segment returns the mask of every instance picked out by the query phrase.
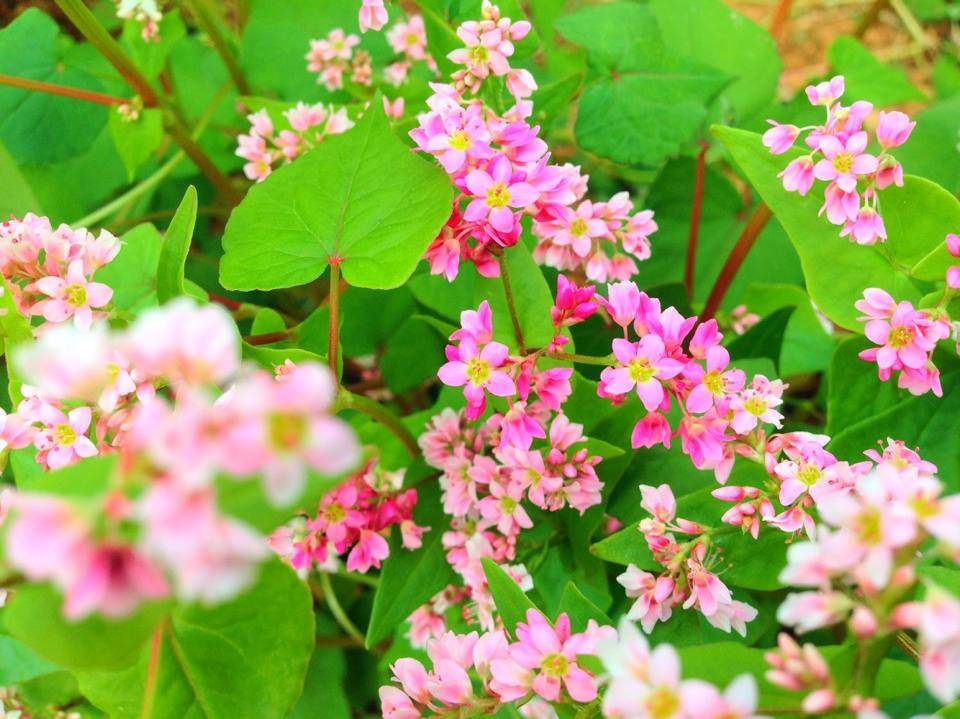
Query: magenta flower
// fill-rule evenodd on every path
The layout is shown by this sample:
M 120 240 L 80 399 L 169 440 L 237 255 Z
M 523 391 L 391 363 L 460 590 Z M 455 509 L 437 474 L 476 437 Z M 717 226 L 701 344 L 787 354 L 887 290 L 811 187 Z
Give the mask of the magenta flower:
M 917 122 L 912 122 L 906 114 L 898 111 L 887 112 L 881 111 L 879 115 L 878 124 L 876 132 L 878 142 L 885 150 L 902 145 L 906 142 Z
M 96 611 L 108 617 L 122 617 L 128 615 L 145 599 L 154 599 L 166 596 L 169 592 L 167 580 L 159 568 L 150 560 L 129 546 L 104 543 L 78 556 L 74 555 L 71 559 L 75 564 L 73 578 L 65 592 L 64 613 L 66 618 L 76 620 Z
M 799 128 L 790 124 L 780 124 L 773 120 L 767 120 L 773 127 L 764 133 L 762 139 L 764 145 L 770 149 L 771 153 L 776 154 L 782 154 L 792 147 L 799 133 Z
M 485 409 L 485 391 L 497 396 L 506 397 L 515 394 L 516 386 L 513 379 L 505 372 L 498 369 L 506 362 L 509 350 L 506 346 L 498 342 L 490 342 L 481 349 L 471 337 L 463 337 L 456 349 L 457 359 L 449 361 L 439 368 L 438 376 L 444 384 L 456 387 L 463 387 L 463 393 L 467 400 L 467 418 L 476 419 Z
M 808 193 L 813 184 L 814 178 L 814 164 L 812 159 L 808 156 L 802 156 L 791 161 L 783 171 L 778 176 L 782 178 L 784 189 L 791 192 L 795 191 L 804 196 Z
M 670 379 L 678 375 L 684 368 L 684 363 L 665 356 L 666 352 L 663 340 L 658 335 L 646 335 L 635 343 L 620 338 L 613 340 L 613 353 L 622 366 L 603 370 L 601 380 L 605 391 L 614 395 L 625 394 L 635 387 L 637 393 L 648 412 L 656 411 L 663 403 L 666 395 L 661 380 Z
M 32 309 L 33 314 L 41 314 L 48 322 L 62 322 L 72 317 L 78 328 L 87 329 L 91 326 L 94 316 L 93 308 L 102 308 L 112 299 L 113 290 L 105 284 L 88 281 L 85 275 L 82 259 L 75 259 L 69 265 L 65 277 L 49 276 L 41 278 L 34 283 L 35 288 L 51 299 L 39 301 Z
M 860 207 L 860 196 L 856 191 L 848 192 L 843 191 L 836 183 L 831 183 L 824 191 L 824 203 L 817 214 L 826 214 L 829 221 L 836 225 L 842 225 L 849 221 L 857 219 Z
M 65 414 L 60 410 L 50 405 L 42 405 L 40 419 L 46 425 L 37 434 L 35 442 L 47 466 L 51 469 L 56 469 L 84 458 L 95 456 L 98 452 L 97 448 L 87 436 L 92 417 L 91 407 L 78 407 Z
M 881 347 L 868 349 L 860 353 L 860 357 L 868 361 L 875 361 L 882 372 L 886 372 L 889 377 L 889 371 L 904 368 L 920 369 L 926 366 L 929 356 L 935 348 L 938 340 L 944 338 L 944 329 L 924 311 L 915 309 L 911 303 L 905 301 L 898 304 L 889 319 L 873 319 L 867 322 L 864 329 L 867 338 Z
M 820 105 L 829 106 L 843 95 L 845 88 L 844 76 L 836 76 L 827 81 L 822 82 L 816 85 L 811 85 L 807 87 L 805 91 L 809 101 L 813 105 Z
M 886 240 L 887 235 L 882 217 L 872 206 L 862 206 L 858 211 L 856 218 L 845 223 L 840 233 L 841 237 L 850 236 L 851 240 L 855 240 L 859 245 L 871 245 L 879 241 Z
M 845 192 L 853 192 L 857 186 L 858 177 L 876 172 L 879 166 L 877 157 L 863 153 L 868 143 L 867 132 L 856 132 L 844 143 L 836 137 L 826 136 L 820 140 L 819 148 L 825 157 L 814 166 L 814 174 L 817 179 L 834 182 Z
M 729 394 L 740 391 L 745 384 L 745 376 L 743 371 L 735 368 L 727 370 L 730 360 L 729 353 L 723 346 L 715 345 L 706 350 L 706 372 L 697 364 L 692 363 L 687 366 L 694 369 L 690 380 L 696 383 L 686 400 L 687 411 L 698 413 L 705 412 Z
M 497 232 L 512 233 L 519 219 L 511 208 L 522 209 L 534 203 L 538 197 L 536 189 L 530 184 L 514 181 L 512 164 L 508 158 L 503 155 L 498 155 L 488 164 L 488 171 L 478 169 L 468 173 L 465 181 L 467 189 L 477 198 L 469 203 L 463 217 L 470 222 L 488 221 Z

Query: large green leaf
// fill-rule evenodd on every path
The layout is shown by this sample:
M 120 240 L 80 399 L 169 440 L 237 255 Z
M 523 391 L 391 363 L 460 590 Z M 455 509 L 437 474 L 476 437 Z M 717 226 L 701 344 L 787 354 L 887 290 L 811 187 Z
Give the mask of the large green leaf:
M 197 216 L 198 202 L 196 188 L 191 185 L 187 189 L 181 202 L 165 233 L 158 261 L 157 276 L 157 298 L 162 303 L 184 293 L 184 268 L 192 239 Z
M 14 158 L 21 162 L 54 163 L 80 154 L 89 147 L 107 122 L 107 108 L 102 105 L 53 94 L 0 86 L 0 138 Z M 61 37 L 56 22 L 39 10 L 30 7 L 0 32 L 0 73 L 65 86 L 102 92 L 102 84 L 86 71 L 65 64 L 64 51 L 72 41 Z
M 0 216 L 4 217 L 15 216 L 19 217 L 29 212 L 37 214 L 44 214 L 41 205 L 35 196 L 32 188 L 20 171 L 19 167 L 2 142 L 0 142 L 0 185 L 5 189 L 0 198 Z
M 0 681 L 5 686 L 21 683 L 57 670 L 58 666 L 38 656 L 32 649 L 10 636 L 0 635 Z
M 876 364 L 859 358 L 859 352 L 875 345 L 862 337 L 855 337 L 845 341 L 838 346 L 829 364 L 827 403 L 827 421 L 826 432 L 832 436 L 859 422 L 881 413 L 901 402 L 903 392 L 897 389 L 895 381 L 881 382 L 878 377 Z
M 96 272 L 96 280 L 110 285 L 114 291 L 112 302 L 115 306 L 123 310 L 134 312 L 156 304 L 157 300 L 157 272 L 163 241 L 158 231 L 152 224 L 144 223 L 134 227 L 121 236 L 123 245 L 116 258 Z
M 510 575 L 495 563 L 492 559 L 485 557 L 482 562 L 490 592 L 493 597 L 498 613 L 506 628 L 510 633 L 514 635 L 517 623 L 526 621 L 526 614 L 529 609 L 537 609 L 534 604 Z
M 888 242 L 878 246 L 860 246 L 839 236 L 839 229 L 817 215 L 822 199 L 817 187 L 804 197 L 784 190 L 777 175 L 792 159 L 802 154 L 799 149 L 777 156 L 771 154 L 763 147 L 759 135 L 727 127 L 715 127 L 714 132 L 729 152 L 787 232 L 800 257 L 810 295 L 821 310 L 837 324 L 858 331 L 863 331 L 854 303 L 866 288 L 877 287 L 886 290 L 899 299 L 918 301 L 921 294 L 904 273 L 930 254 L 939 250 L 951 223 L 960 223 L 960 204 L 941 188 L 925 179 L 907 176 L 903 188 L 891 187 L 881 193 L 881 209 L 888 232 Z M 932 272 L 923 264 L 917 275 L 927 279 Z
M 111 110 L 108 122 L 108 127 L 110 135 L 127 171 L 128 179 L 132 181 L 138 168 L 151 157 L 161 144 L 163 137 L 163 116 L 160 110 L 153 108 L 144 108 L 135 120 L 125 117 L 116 109 Z
M 224 256 L 221 263 L 221 282 L 230 289 L 271 289 L 301 285 L 318 278 L 333 257 L 337 257 L 347 283 L 381 290 L 400 286 L 409 278 L 424 251 L 449 215 L 452 198 L 451 184 L 440 168 L 413 154 L 394 135 L 380 106 L 376 101 L 352 131 L 327 140 L 305 156 L 271 174 L 266 181 L 251 188 L 246 197 L 232 213 L 223 238 Z
M 731 80 L 728 76 L 710 66 L 673 52 L 661 36 L 656 17 L 648 7 L 630 2 L 615 2 L 584 7 L 558 20 L 557 28 L 564 37 L 586 48 L 597 75 L 587 86 L 581 96 L 575 129 L 577 141 L 583 149 L 619 162 L 655 165 L 678 152 L 697 135 L 707 115 L 706 105 Z
M 392 534 L 390 542 L 390 555 L 384 563 L 373 605 L 372 613 L 366 636 L 366 643 L 369 648 L 391 635 L 396 627 L 406 620 L 413 611 L 451 583 L 457 578 L 446 559 L 442 538 L 445 517 L 439 497 L 439 484 L 435 482 L 421 488 L 415 512 L 415 521 L 422 526 L 432 527 L 423 537 L 423 544 L 419 549 L 411 551 L 403 548 L 398 531 Z
M 885 107 L 911 101 L 923 101 L 927 99 L 900 68 L 883 64 L 857 39 L 847 36 L 842 36 L 835 39 L 828 49 L 828 58 L 832 67 L 832 71 L 845 77 L 845 98 L 868 100 L 880 107 Z
M 151 670 L 151 645 L 146 646 L 135 664 L 119 671 L 79 673 L 80 685 L 84 695 L 115 719 L 257 719 L 286 717 L 300 695 L 314 644 L 314 620 L 310 593 L 292 570 L 275 559 L 263 566 L 259 581 L 253 588 L 229 603 L 209 608 L 197 605 L 178 608 L 158 628 L 159 644 Z M 151 695 L 143 696 L 149 671 L 154 675 Z
M 917 113 L 914 119 L 918 122 L 907 143 L 895 150 L 896 156 L 910 173 L 922 176 L 939 183 L 951 192 L 960 192 L 960 152 L 945 151 L 945 148 L 956 147 L 960 133 L 960 94 L 933 104 Z

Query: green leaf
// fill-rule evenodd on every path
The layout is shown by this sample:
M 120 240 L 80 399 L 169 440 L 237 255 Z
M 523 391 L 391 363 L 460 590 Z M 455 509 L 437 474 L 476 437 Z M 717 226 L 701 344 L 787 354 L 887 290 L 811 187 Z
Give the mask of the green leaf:
M 107 109 L 104 105 L 53 94 L 3 86 L 0 90 L 0 139 L 17 162 L 54 163 L 79 155 L 91 145 L 107 122 Z M 61 37 L 55 21 L 36 8 L 29 8 L 0 31 L 0 73 L 65 86 L 95 91 L 103 91 L 101 83 L 86 71 L 66 64 L 65 52 L 72 41 Z
M 584 7 L 558 20 L 557 27 L 562 36 L 588 49 L 591 65 L 601 74 L 582 92 L 575 127 L 577 142 L 585 150 L 622 163 L 654 165 L 677 153 L 697 135 L 707 114 L 706 106 L 729 81 L 728 76 L 709 66 L 671 52 L 660 33 L 655 16 L 648 7 L 629 2 L 615 2 Z
M 719 96 L 722 114 L 728 114 L 730 110 L 740 119 L 749 117 L 766 106 L 774 96 L 782 67 L 775 43 L 767 31 L 720 0 L 703 0 L 693 3 L 670 0 L 651 0 L 650 7 L 661 28 L 664 42 L 671 52 L 712 67 L 735 79 Z
M 423 536 L 423 544 L 418 550 L 403 549 L 399 532 L 392 533 L 390 540 L 390 554 L 383 565 L 366 636 L 366 647 L 372 647 L 391 635 L 397 626 L 404 622 L 413 611 L 455 580 L 456 576 L 447 561 L 442 539 L 445 516 L 440 502 L 438 482 L 426 485 L 420 490 L 414 518 L 419 525 L 432 527 Z
M 912 101 L 926 101 L 926 97 L 910 80 L 900 68 L 882 63 L 857 39 L 847 36 L 840 36 L 830 46 L 827 54 L 833 72 L 845 76 L 846 96 L 853 98 L 868 100 L 880 107 L 886 107 Z
M 49 662 L 37 655 L 34 651 L 24 644 L 10 636 L 0 635 L 0 682 L 5 686 L 21 683 L 46 674 L 57 671 L 58 666 Z
M 157 279 L 158 267 L 163 241 L 158 231 L 152 224 L 145 223 L 136 226 L 121 236 L 123 246 L 115 259 L 97 271 L 95 277 L 97 281 L 110 285 L 114 291 L 112 301 L 115 306 L 129 312 L 136 312 L 156 304 L 157 300 Z
M 606 613 L 598 607 L 580 591 L 572 581 L 566 584 L 559 605 L 559 613 L 568 613 L 573 631 L 582 631 L 586 628 L 588 621 L 592 619 L 601 625 L 613 625 L 614 623 Z
M 110 112 L 108 123 L 109 131 L 117 151 L 126 167 L 129 181 L 134 179 L 137 169 L 147 161 L 160 145 L 163 138 L 163 119 L 161 110 L 153 108 L 142 109 L 137 120 L 128 119 L 115 109 Z
M 116 672 L 87 672 L 78 674 L 83 695 L 115 719 L 179 719 L 183 717 L 203 717 L 211 719 L 256 719 L 287 716 L 300 694 L 315 641 L 311 594 L 290 567 L 275 559 L 264 565 L 257 585 L 231 602 L 213 607 L 194 605 L 177 608 L 159 628 L 161 635 L 155 667 L 154 697 L 143 697 L 152 647 L 146 646 L 135 664 Z
M 13 216 L 21 217 L 28 212 L 39 214 L 44 213 L 39 201 L 35 196 L 33 189 L 2 142 L 0 142 L 0 187 L 4 187 L 4 191 L 0 197 L 0 216 L 5 217 Z
M 318 646 L 314 651 L 309 664 L 303 691 L 288 719 L 316 719 L 320 717 L 327 719 L 350 719 L 351 711 L 344 690 L 344 686 L 347 680 L 347 667 L 343 650 L 339 648 Z
M 80 498 L 94 497 L 102 494 L 108 487 L 118 464 L 118 456 L 114 454 L 105 454 L 85 459 L 58 469 L 33 475 L 18 484 L 21 491 L 54 494 L 65 497 Z
M 485 557 L 481 560 L 490 591 L 501 619 L 509 632 L 514 635 L 517 622 L 526 622 L 526 614 L 529 609 L 537 609 L 537 607 L 511 576 L 490 558 Z
M 940 184 L 948 190 L 955 193 L 960 191 L 960 152 L 945 151 L 945 148 L 955 147 L 960 139 L 960 93 L 943 101 L 937 102 L 917 113 L 915 119 L 917 123 L 907 143 L 896 149 L 896 156 L 911 173 L 925 177 Z
M 75 622 L 66 621 L 62 615 L 62 600 L 60 594 L 49 584 L 28 584 L 19 588 L 4 610 L 4 624 L 13 636 L 45 659 L 73 670 L 90 670 L 113 669 L 127 666 L 134 662 L 154 628 L 168 610 L 168 603 L 154 602 L 143 605 L 131 616 L 116 621 L 94 616 Z
M 449 216 L 452 197 L 450 182 L 440 168 L 413 154 L 395 137 L 376 99 L 355 128 L 346 133 L 329 139 L 297 161 L 274 172 L 264 182 L 254 186 L 230 216 L 223 239 L 224 255 L 221 264 L 221 284 L 231 289 L 272 289 L 306 284 L 321 275 L 332 257 L 338 258 L 344 279 L 352 285 L 380 289 L 398 287 L 409 278 L 426 247 Z
M 123 22 L 122 43 L 126 48 L 141 72 L 151 80 L 156 79 L 165 67 L 171 50 L 186 34 L 186 29 L 178 9 L 173 8 L 165 11 L 159 24 L 157 37 L 147 40 L 142 37 L 142 24 L 133 19 Z
M 839 229 L 817 215 L 822 201 L 815 189 L 804 197 L 785 191 L 777 175 L 791 160 L 801 154 L 799 148 L 778 156 L 771 155 L 762 145 L 759 135 L 727 127 L 714 127 L 713 132 L 724 145 L 787 232 L 800 257 L 810 295 L 819 308 L 838 325 L 857 331 L 863 331 L 854 303 L 868 286 L 884 289 L 900 300 L 919 300 L 920 294 L 901 270 L 901 266 L 910 267 L 943 245 L 948 223 L 960 216 L 956 201 L 940 187 L 920 178 L 906 176 L 904 188 L 893 187 L 880 192 L 881 208 L 889 236 L 886 245 L 862 247 L 839 236 Z M 931 272 L 926 269 L 920 275 Z
M 775 366 L 778 367 L 783 344 L 788 324 L 794 312 L 795 307 L 785 307 L 777 310 L 763 319 L 741 336 L 735 338 L 727 347 L 732 361 L 748 358 L 766 357 L 772 360 Z
M 881 413 L 899 403 L 902 398 L 895 381 L 883 382 L 878 378 L 876 364 L 859 358 L 859 352 L 875 345 L 862 337 L 855 337 L 845 341 L 838 346 L 831 360 L 828 374 L 827 419 L 826 433 L 833 436 L 856 423 Z
M 187 189 L 182 200 L 165 233 L 158 261 L 157 276 L 157 299 L 162 303 L 184 293 L 184 269 L 194 231 L 197 216 L 198 200 L 196 189 L 191 185 Z

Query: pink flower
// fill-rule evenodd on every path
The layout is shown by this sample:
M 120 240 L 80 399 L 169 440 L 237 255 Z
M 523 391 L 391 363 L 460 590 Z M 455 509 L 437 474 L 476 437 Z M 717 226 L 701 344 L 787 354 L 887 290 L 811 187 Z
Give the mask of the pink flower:
M 479 510 L 484 518 L 496 524 L 499 531 L 506 536 L 516 535 L 521 529 L 533 527 L 531 519 L 522 505 L 524 490 L 523 485 L 517 482 L 502 483 L 494 481 L 490 483 L 488 488 L 490 495 L 481 500 L 478 505 Z
M 860 207 L 860 196 L 856 191 L 844 192 L 836 183 L 832 183 L 824 190 L 824 203 L 818 211 L 820 215 L 826 213 L 828 220 L 833 224 L 842 225 L 850 221 L 857 219 Z
M 91 282 L 86 279 L 82 260 L 78 259 L 71 262 L 64 278 L 53 276 L 42 277 L 34 283 L 35 288 L 50 298 L 37 303 L 32 309 L 33 314 L 41 314 L 48 322 L 62 322 L 72 317 L 78 328 L 89 329 L 95 316 L 92 308 L 102 308 L 112 299 L 113 290 L 103 283 Z
M 635 321 L 645 295 L 638 290 L 637 285 L 633 282 L 620 282 L 608 285 L 608 299 L 598 295 L 597 300 L 608 313 L 613 321 L 625 329 Z
M 764 375 L 755 375 L 749 386 L 731 399 L 730 407 L 734 414 L 731 424 L 732 429 L 743 436 L 756 428 L 760 422 L 771 424 L 779 428 L 784 416 L 774 408 L 782 404 L 782 396 L 785 386 L 781 380 L 770 381 Z
M 473 170 L 466 177 L 466 186 L 476 199 L 469 203 L 463 217 L 468 221 L 475 222 L 485 220 L 497 231 L 507 233 L 513 232 L 519 220 L 512 209 L 523 209 L 536 201 L 538 193 L 530 184 L 512 180 L 513 172 L 510 160 L 505 155 L 497 155 L 488 165 L 487 170 Z
M 857 318 L 862 321 L 870 319 L 886 319 L 892 316 L 897 307 L 897 303 L 891 295 L 882 289 L 876 288 L 869 288 L 863 291 L 863 299 L 855 301 L 855 308 L 864 313 L 865 317 Z
M 506 397 L 516 394 L 516 386 L 513 379 L 505 372 L 498 369 L 506 362 L 509 350 L 506 346 L 498 342 L 490 342 L 480 349 L 472 338 L 463 336 L 456 350 L 456 359 L 446 362 L 438 371 L 438 376 L 443 383 L 455 387 L 463 387 L 463 393 L 467 400 L 467 419 L 476 419 L 485 409 L 485 391 L 497 396 Z
M 872 207 L 864 206 L 859 209 L 856 219 L 847 221 L 840 233 L 840 237 L 849 236 L 860 245 L 868 245 L 875 244 L 878 240 L 885 241 L 887 236 L 882 216 Z
M 361 6 L 359 12 L 359 25 L 362 33 L 368 30 L 378 31 L 388 22 L 388 13 L 384 6 L 383 0 L 362 0 Z
M 906 142 L 916 124 L 904 113 L 897 111 L 886 112 L 882 111 L 879 114 L 878 124 L 876 132 L 878 142 L 885 150 L 902 145 Z
M 425 28 L 422 16 L 418 15 L 412 15 L 407 22 L 398 22 L 386 32 L 386 38 L 395 52 L 405 54 L 413 60 L 422 60 L 426 58 L 426 47 L 427 41 Z
M 791 161 L 783 171 L 778 176 L 782 178 L 784 189 L 791 192 L 795 191 L 804 196 L 808 193 L 813 184 L 814 178 L 814 161 L 808 156 L 802 156 Z
M 66 413 L 47 404 L 42 410 L 41 418 L 45 426 L 36 434 L 35 443 L 42 454 L 46 464 L 52 470 L 98 454 L 97 448 L 87 436 L 92 417 L 91 407 L 78 407 Z
M 382 535 L 377 532 L 365 529 L 360 532 L 359 540 L 348 555 L 346 566 L 347 570 L 364 573 L 372 567 L 380 567 L 381 561 L 387 558 L 389 554 L 389 545 Z
M 559 615 L 554 628 L 536 609 L 528 609 L 525 622 L 518 623 L 516 629 L 517 641 L 509 646 L 509 659 L 494 659 L 491 664 L 495 690 L 506 702 L 518 698 L 531 690 L 547 701 L 558 701 L 563 687 L 574 702 L 591 702 L 597 695 L 596 679 L 576 663 L 578 655 L 593 652 L 593 643 L 586 633 L 571 634 L 569 618 L 566 614 Z
M 144 600 L 166 596 L 169 591 L 166 579 L 163 574 L 153 562 L 129 546 L 103 543 L 80 555 L 71 555 L 70 560 L 74 565 L 74 576 L 66 589 L 63 612 L 65 617 L 72 620 L 80 619 L 95 611 L 112 618 L 127 616 Z
M 951 233 L 946 236 L 945 242 L 949 253 L 954 257 L 960 258 L 960 235 Z
M 845 84 L 843 76 L 836 76 L 828 81 L 822 82 L 816 85 L 811 85 L 806 88 L 806 94 L 809 100 L 812 105 L 819 105 L 830 106 L 843 95 L 845 88 Z
M 658 410 L 664 402 L 666 395 L 661 381 L 675 377 L 683 370 L 684 364 L 665 355 L 666 351 L 663 340 L 658 335 L 646 335 L 635 343 L 619 338 L 613 341 L 613 352 L 620 364 L 619 368 L 605 368 L 600 378 L 605 392 L 616 395 L 624 394 L 634 388 L 649 413 Z
M 802 633 L 838 623 L 844 619 L 852 608 L 853 601 L 839 591 L 825 592 L 806 592 L 789 594 L 777 611 L 777 619 L 784 624 L 796 627 L 797 631 Z
M 627 597 L 636 599 L 626 615 L 630 620 L 640 620 L 645 632 L 650 632 L 658 621 L 665 622 L 671 618 L 673 601 L 669 601 L 674 594 L 675 586 L 674 580 L 669 575 L 657 576 L 639 569 L 630 564 L 626 571 L 617 577 L 617 582 L 625 588 Z
M 722 694 L 711 684 L 698 680 L 690 680 L 684 683 L 682 692 L 684 705 L 690 716 L 699 719 L 759 719 L 756 714 L 758 693 L 756 681 L 752 675 L 745 674 L 734 679 Z
M 881 348 L 866 350 L 860 353 L 860 357 L 868 361 L 875 361 L 882 372 L 887 372 L 904 367 L 918 369 L 925 367 L 930 353 L 935 349 L 937 341 L 945 337 L 944 330 L 938 323 L 930 319 L 926 312 L 915 309 L 911 303 L 905 301 L 898 304 L 889 319 L 870 319 L 864 327 L 865 336 Z
M 686 374 L 696 384 L 686 399 L 686 407 L 689 412 L 702 413 L 708 410 L 725 397 L 742 389 L 745 382 L 745 376 L 743 371 L 735 368 L 727 370 L 730 360 L 728 351 L 720 345 L 715 345 L 706 350 L 706 369 L 705 373 L 699 364 L 689 363 Z
M 799 128 L 793 125 L 776 123 L 774 120 L 767 120 L 773 127 L 765 132 L 762 139 L 764 145 L 770 149 L 771 153 L 776 154 L 782 154 L 792 147 L 799 133 Z
M 826 136 L 821 139 L 819 148 L 826 158 L 817 162 L 814 168 L 814 177 L 824 181 L 835 181 L 839 188 L 845 192 L 853 192 L 857 187 L 858 176 L 873 174 L 880 167 L 877 159 L 874 155 L 864 154 L 868 141 L 867 133 L 862 131 L 854 134 L 844 143 L 832 136 Z
M 389 686 L 383 686 L 378 689 L 381 705 L 382 719 L 422 719 L 422 715 L 407 695 L 397 687 Z

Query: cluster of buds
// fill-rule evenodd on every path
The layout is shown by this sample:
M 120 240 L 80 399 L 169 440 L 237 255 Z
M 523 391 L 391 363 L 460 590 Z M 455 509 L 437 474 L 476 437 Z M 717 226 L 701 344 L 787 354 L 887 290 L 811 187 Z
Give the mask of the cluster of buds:
M 158 0 L 116 0 L 117 9 L 116 16 L 121 19 L 126 20 L 132 19 L 141 25 L 141 36 L 144 41 L 151 42 L 159 42 L 160 38 L 159 31 L 159 24 L 162 19 L 163 15 L 158 4 Z
M 323 84 L 329 91 L 343 88 L 344 76 L 349 75 L 350 82 L 368 86 L 372 83 L 372 67 L 369 53 L 363 50 L 354 49 L 360 42 L 359 37 L 353 34 L 347 34 L 340 28 L 333 28 L 325 38 L 310 40 L 310 48 L 305 57 L 308 71 L 318 73 L 317 82 Z
M 845 89 L 844 77 L 838 76 L 826 82 L 807 87 L 806 93 L 811 105 L 825 107 L 828 116 L 824 125 L 799 128 L 793 125 L 769 122 L 774 126 L 763 135 L 763 143 L 775 154 L 787 153 L 802 132 L 809 132 L 804 141 L 811 152 L 791 161 L 780 175 L 785 189 L 807 195 L 816 179 L 828 183 L 824 191 L 825 202 L 821 209 L 831 223 L 842 227 L 840 235 L 864 245 L 886 240 L 886 230 L 880 213 L 877 191 L 892 185 L 903 186 L 903 168 L 888 151 L 907 141 L 916 123 L 902 112 L 880 112 L 875 135 L 881 151 L 878 155 L 868 153 L 869 135 L 862 129 L 864 121 L 873 110 L 873 105 L 865 101 L 857 101 L 847 108 L 838 102 Z
M 789 634 L 779 633 L 777 640 L 777 649 L 766 652 L 764 656 L 770 667 L 765 676 L 770 683 L 793 692 L 802 692 L 806 694 L 801 705 L 804 712 L 811 714 L 820 714 L 836 707 L 836 692 L 832 685 L 829 666 L 817 647 L 809 643 L 800 646 Z
M 330 568 L 333 558 L 346 556 L 346 570 L 365 573 L 372 567 L 378 567 L 389 555 L 389 546 L 385 537 L 393 526 L 399 526 L 404 548 L 411 550 L 421 547 L 423 533 L 430 528 L 416 525 L 413 519 L 413 510 L 417 501 L 417 490 L 402 489 L 404 471 L 385 471 L 372 460 L 364 468 L 330 491 L 320 500 L 315 516 L 305 520 L 300 519 L 278 530 L 271 537 L 271 543 L 297 570 L 306 571 L 315 563 L 322 568 Z
M 121 241 L 104 229 L 96 236 L 84 229 L 73 230 L 65 223 L 54 229 L 47 218 L 28 213 L 22 220 L 13 219 L 0 223 L 0 271 L 20 312 L 27 317 L 41 316 L 47 324 L 38 329 L 42 331 L 51 325 L 72 321 L 78 328 L 87 329 L 98 319 L 106 317 L 106 308 L 112 298 L 113 290 L 105 284 L 93 281 L 94 273 L 114 259 L 121 249 Z
M 262 109 L 246 117 L 251 124 L 249 132 L 238 136 L 238 147 L 234 154 L 246 160 L 243 170 L 248 179 L 259 182 L 264 180 L 277 166 L 288 163 L 317 145 L 329 135 L 342 134 L 354 126 L 354 122 L 349 118 L 346 108 L 335 109 L 319 103 L 311 105 L 300 102 L 283 113 L 285 121 L 289 127 L 280 129 L 278 133 L 266 109 Z
M 631 619 L 639 619 L 648 633 L 657 622 L 669 620 L 674 607 L 682 605 L 684 609 L 695 608 L 714 626 L 728 633 L 732 629 L 745 636 L 747 623 L 757 616 L 757 609 L 733 598 L 730 591 L 713 570 L 718 558 L 711 552 L 712 532 L 696 523 L 676 516 L 676 502 L 669 486 L 665 484 L 658 487 L 641 485 L 642 506 L 651 516 L 641 521 L 638 528 L 643 535 L 655 561 L 662 565 L 663 571 L 657 576 L 631 565 L 616 579 L 626 590 L 627 596 L 636 600 L 626 616 Z M 680 543 L 674 533 L 692 537 Z

